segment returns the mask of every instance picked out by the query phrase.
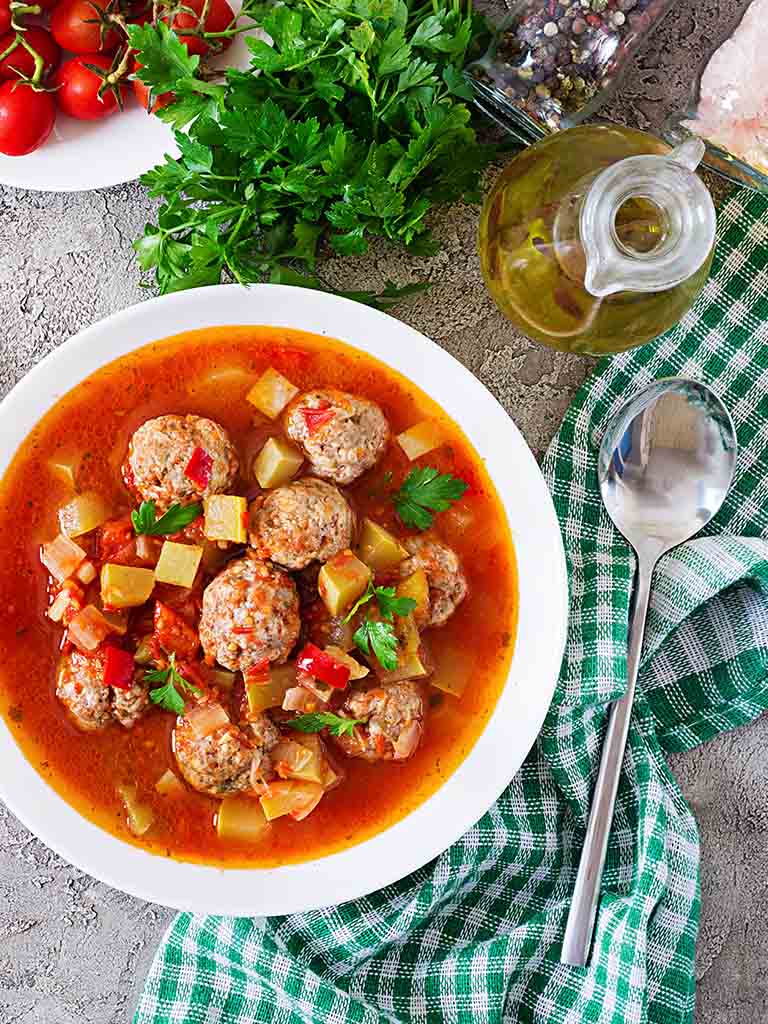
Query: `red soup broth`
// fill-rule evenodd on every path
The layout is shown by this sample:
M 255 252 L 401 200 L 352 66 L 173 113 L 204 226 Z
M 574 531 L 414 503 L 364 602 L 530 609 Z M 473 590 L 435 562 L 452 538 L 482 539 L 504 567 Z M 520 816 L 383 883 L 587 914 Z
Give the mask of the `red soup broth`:
M 225 866 L 269 866 L 315 859 L 363 841 L 400 820 L 434 793 L 468 755 L 493 711 L 508 674 L 517 623 L 517 587 L 514 551 L 504 511 L 482 461 L 457 425 L 418 387 L 374 358 L 341 343 L 302 332 L 276 328 L 236 326 L 198 330 L 153 343 L 98 370 L 70 392 L 44 416 L 21 447 L 0 484 L 0 710 L 24 755 L 59 795 L 85 817 L 121 839 L 174 859 Z M 115 724 L 100 733 L 82 733 L 70 722 L 54 691 L 62 630 L 47 619 L 46 573 L 39 563 L 39 545 L 58 534 L 57 509 L 73 497 L 73 487 L 51 469 L 51 462 L 79 460 L 76 490 L 96 490 L 113 502 L 117 513 L 133 506 L 118 473 L 132 432 L 146 419 L 165 413 L 196 413 L 221 422 L 238 445 L 245 471 L 266 437 L 280 431 L 244 399 L 255 379 L 271 365 L 301 389 L 332 386 L 365 396 L 382 405 L 394 435 L 426 417 L 440 421 L 447 443 L 416 461 L 465 479 L 470 486 L 461 501 L 435 519 L 435 531 L 459 553 L 469 584 L 469 595 L 444 627 L 427 631 L 437 671 L 466 684 L 460 698 L 429 686 L 425 737 L 415 755 L 402 765 L 345 759 L 346 782 L 324 796 L 316 810 L 302 822 L 279 818 L 255 844 L 220 840 L 213 825 L 219 800 L 186 789 L 182 795 L 160 796 L 155 783 L 174 762 L 170 744 L 174 715 L 152 707 L 130 732 Z M 358 509 L 404 534 L 389 497 L 413 467 L 393 441 L 381 462 L 346 490 Z M 140 839 L 131 834 L 117 786 L 128 780 L 136 784 L 141 800 L 155 812 L 152 827 Z

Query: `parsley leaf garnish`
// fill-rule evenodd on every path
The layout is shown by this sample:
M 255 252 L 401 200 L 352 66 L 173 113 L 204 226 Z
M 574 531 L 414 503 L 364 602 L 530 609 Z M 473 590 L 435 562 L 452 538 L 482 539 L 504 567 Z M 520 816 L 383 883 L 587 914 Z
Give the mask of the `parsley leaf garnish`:
M 397 596 L 395 587 L 375 587 L 376 598 L 382 618 L 390 623 L 395 615 L 402 617 L 413 611 L 416 606 L 416 601 L 411 598 Z
M 392 497 L 395 507 L 400 518 L 405 525 L 421 530 L 425 530 L 432 526 L 434 519 L 433 513 L 447 510 L 453 502 L 461 498 L 469 486 L 465 481 L 447 474 L 441 474 L 433 467 L 426 466 L 413 469 L 406 478 L 400 488 Z
M 156 519 L 156 509 L 154 501 L 146 501 L 141 503 L 138 509 L 132 511 L 131 518 L 135 533 L 156 536 L 175 534 L 191 523 L 202 514 L 202 506 L 198 503 L 187 505 L 174 504 L 160 517 Z
M 175 660 L 175 654 L 171 653 L 169 657 L 169 664 L 167 669 L 158 669 L 145 672 L 144 677 L 148 682 L 156 682 L 164 685 L 150 690 L 149 697 L 152 702 L 178 715 L 183 715 L 185 710 L 185 699 L 179 691 L 186 691 L 196 696 L 200 696 L 202 691 L 187 681 L 177 670 Z
M 357 725 L 362 724 L 362 720 L 346 718 L 330 712 L 320 712 L 316 713 L 309 713 L 300 715 L 286 722 L 289 727 L 305 733 L 317 733 L 326 727 L 332 735 L 337 736 L 351 735 Z
M 411 598 L 397 596 L 395 587 L 374 586 L 373 582 L 369 582 L 368 588 L 352 607 L 344 619 L 345 623 L 350 621 L 358 610 L 367 603 L 375 598 L 382 618 L 388 622 L 392 621 L 393 615 L 404 616 L 408 615 L 416 607 L 416 601 Z
M 391 623 L 373 619 L 367 617 L 353 635 L 353 640 L 356 646 L 365 654 L 370 655 L 371 651 L 385 670 L 393 670 L 397 668 L 398 662 L 398 640 Z
M 249 33 L 250 68 L 242 71 L 230 67 L 223 82 L 215 82 L 164 23 L 131 27 L 128 34 L 139 65 L 135 75 L 157 95 L 170 92 L 176 98 L 155 115 L 174 128 L 177 152 L 141 178 L 160 203 L 155 220 L 134 245 L 142 270 L 153 272 L 162 293 L 230 280 L 245 284 L 270 280 L 333 290 L 315 271 L 316 257 L 325 243 L 341 255 L 365 254 L 374 238 L 386 238 L 421 256 L 437 250 L 427 225 L 432 208 L 458 200 L 479 201 L 482 171 L 499 152 L 496 146 L 479 144 L 471 124 L 471 92 L 462 72 L 469 59 L 483 52 L 489 37 L 488 24 L 468 0 L 434 0 L 429 5 L 413 0 L 372 0 L 317 4 L 294 0 L 272 4 L 246 0 L 241 17 L 244 29 L 258 25 L 272 42 Z M 388 282 L 382 292 L 355 292 L 355 299 L 382 307 L 423 286 L 410 284 L 400 289 Z

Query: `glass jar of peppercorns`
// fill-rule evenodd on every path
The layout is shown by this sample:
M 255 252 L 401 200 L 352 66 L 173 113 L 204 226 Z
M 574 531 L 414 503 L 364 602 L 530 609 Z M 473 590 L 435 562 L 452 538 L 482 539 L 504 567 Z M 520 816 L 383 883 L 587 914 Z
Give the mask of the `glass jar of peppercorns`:
M 498 30 L 486 55 L 467 69 L 475 84 L 478 104 L 507 129 L 530 139 L 573 126 L 592 114 L 605 100 L 622 72 L 672 5 L 672 0 L 516 0 Z

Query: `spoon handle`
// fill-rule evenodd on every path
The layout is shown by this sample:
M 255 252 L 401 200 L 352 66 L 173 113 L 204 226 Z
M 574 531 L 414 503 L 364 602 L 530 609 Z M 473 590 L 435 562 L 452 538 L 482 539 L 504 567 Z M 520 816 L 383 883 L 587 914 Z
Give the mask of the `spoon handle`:
M 642 647 L 654 564 L 639 562 L 635 596 L 630 619 L 626 693 L 611 708 L 589 819 L 560 957 L 561 963 L 576 966 L 585 966 L 589 958 L 602 876 L 629 727 Z

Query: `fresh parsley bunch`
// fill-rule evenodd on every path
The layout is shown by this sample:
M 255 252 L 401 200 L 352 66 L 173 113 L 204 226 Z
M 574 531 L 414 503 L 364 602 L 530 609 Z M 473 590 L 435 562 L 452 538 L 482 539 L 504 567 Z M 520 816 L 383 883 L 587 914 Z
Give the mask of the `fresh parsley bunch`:
M 248 37 L 252 65 L 247 72 L 228 70 L 224 83 L 215 83 L 165 24 L 130 27 L 130 40 L 139 61 L 138 77 L 158 96 L 171 92 L 176 100 L 156 114 L 175 128 L 179 153 L 143 176 L 142 180 L 162 201 L 157 220 L 134 245 L 143 269 L 153 270 L 162 293 L 232 279 L 242 283 L 269 281 L 324 287 L 314 272 L 321 240 L 343 255 L 365 254 L 372 237 L 385 237 L 420 255 L 437 249 L 427 227 L 427 215 L 435 204 L 479 199 L 479 176 L 495 150 L 478 143 L 470 122 L 471 89 L 461 74 L 469 55 L 486 42 L 486 21 L 472 10 L 469 0 L 287 0 L 269 8 L 246 2 L 245 15 L 257 21 L 274 42 Z M 404 292 L 389 283 L 380 297 L 356 292 L 353 297 L 379 304 L 391 303 Z

